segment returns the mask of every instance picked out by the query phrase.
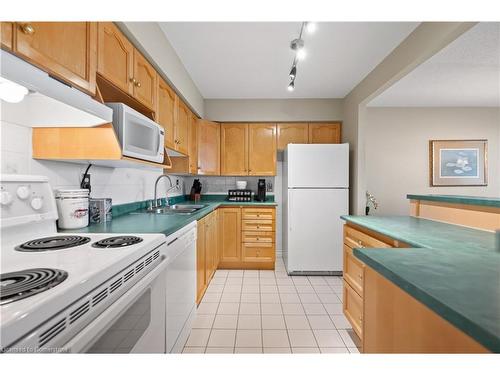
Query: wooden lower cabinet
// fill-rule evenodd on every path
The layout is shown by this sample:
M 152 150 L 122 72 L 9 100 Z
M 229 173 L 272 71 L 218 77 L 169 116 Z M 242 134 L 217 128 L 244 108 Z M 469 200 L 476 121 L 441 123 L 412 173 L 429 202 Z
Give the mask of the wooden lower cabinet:
M 349 223 L 344 226 L 343 269 L 343 310 L 344 314 L 349 321 L 354 331 L 359 337 L 362 342 L 364 333 L 364 312 L 365 278 L 365 264 L 353 255 L 353 248 L 386 248 L 409 247 L 408 245 L 386 236 L 379 234 Z
M 196 303 L 200 302 L 218 266 L 218 238 L 219 234 L 218 227 L 218 212 L 214 211 L 197 222 L 197 228 L 197 294 Z
M 363 352 L 368 353 L 486 353 L 490 352 L 485 347 L 447 321 L 399 287 L 371 268 L 366 265 L 365 272 L 365 294 L 363 302 L 364 315 L 363 326 Z
M 225 208 L 220 208 L 220 259 L 219 268 L 223 268 L 236 269 L 240 268 L 249 269 L 274 269 L 275 259 L 275 233 L 274 229 L 275 215 L 275 208 L 261 207 L 227 207 Z M 266 219 L 258 219 L 263 216 Z

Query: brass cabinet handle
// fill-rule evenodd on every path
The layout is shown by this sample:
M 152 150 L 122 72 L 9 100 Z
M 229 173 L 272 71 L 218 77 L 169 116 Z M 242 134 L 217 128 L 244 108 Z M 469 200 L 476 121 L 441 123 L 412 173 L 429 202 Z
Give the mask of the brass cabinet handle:
M 134 83 L 136 87 L 140 88 L 141 87 L 141 83 L 137 81 Z
M 34 29 L 33 25 L 32 25 L 28 23 L 24 23 L 26 24 L 21 24 L 20 27 L 21 30 L 24 34 L 31 35 L 35 33 L 35 29 Z
M 132 77 L 128 80 L 135 85 L 137 82 L 135 78 L 133 77 Z
M 362 241 L 360 240 L 358 240 L 358 244 L 360 247 L 364 247 L 364 245 Z
M 359 273 L 358 277 L 361 281 L 363 278 L 364 277 L 360 274 Z

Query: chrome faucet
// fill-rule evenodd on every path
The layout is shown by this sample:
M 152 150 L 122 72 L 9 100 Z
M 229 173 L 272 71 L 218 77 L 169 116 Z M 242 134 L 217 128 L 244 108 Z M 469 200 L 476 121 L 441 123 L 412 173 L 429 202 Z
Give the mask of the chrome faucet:
M 166 207 L 169 207 L 169 203 L 168 194 L 171 190 L 178 188 L 173 186 L 171 178 L 166 174 L 162 174 L 156 179 L 154 191 L 154 199 L 152 207 L 155 208 L 159 207 L 158 204 L 157 199 L 158 201 L 157 194 L 157 189 L 158 183 L 163 177 L 167 178 L 170 184 L 170 188 L 167 190 L 166 195 Z
M 369 206 L 370 202 L 373 206 L 375 210 L 376 209 L 378 208 L 378 203 L 374 196 L 370 193 L 367 190 L 366 193 L 366 199 L 365 214 L 369 216 L 369 212 L 370 208 Z

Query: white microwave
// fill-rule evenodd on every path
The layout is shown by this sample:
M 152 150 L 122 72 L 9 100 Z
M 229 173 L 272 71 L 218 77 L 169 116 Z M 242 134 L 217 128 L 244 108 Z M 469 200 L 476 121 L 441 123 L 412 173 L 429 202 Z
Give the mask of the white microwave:
M 164 141 L 165 133 L 162 127 L 147 117 L 128 106 L 122 103 L 104 103 L 109 107 L 113 109 L 113 126 L 118 136 L 122 150 L 124 156 L 160 163 L 164 162 Z

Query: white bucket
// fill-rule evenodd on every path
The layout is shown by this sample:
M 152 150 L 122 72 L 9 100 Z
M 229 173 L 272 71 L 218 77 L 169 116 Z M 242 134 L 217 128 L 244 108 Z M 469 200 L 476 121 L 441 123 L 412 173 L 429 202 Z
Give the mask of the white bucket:
M 58 226 L 62 229 L 76 229 L 88 226 L 89 220 L 89 190 L 85 189 L 63 189 L 55 191 L 56 200 L 59 217 Z

